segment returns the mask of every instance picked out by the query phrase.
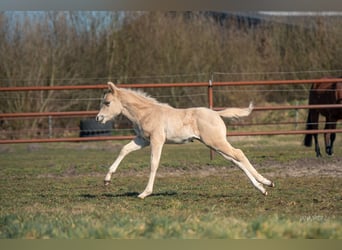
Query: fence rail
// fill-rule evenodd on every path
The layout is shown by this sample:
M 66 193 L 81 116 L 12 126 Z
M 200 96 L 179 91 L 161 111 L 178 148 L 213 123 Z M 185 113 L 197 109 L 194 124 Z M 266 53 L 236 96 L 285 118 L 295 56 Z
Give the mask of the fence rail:
M 183 87 L 206 87 L 208 96 L 208 107 L 217 110 L 224 109 L 221 107 L 214 107 L 213 98 L 213 88 L 216 86 L 235 86 L 258 85 L 276 85 L 301 84 L 324 83 L 339 82 L 342 80 L 338 78 L 333 78 L 329 79 L 319 79 L 297 80 L 283 80 L 261 81 L 248 81 L 226 82 L 215 82 L 211 81 L 205 82 L 179 83 L 155 83 L 133 84 L 118 84 L 119 87 L 126 88 L 160 88 Z M 33 142 L 37 143 L 54 142 L 74 142 L 89 141 L 112 140 L 127 140 L 133 138 L 133 136 L 130 135 L 126 136 L 102 136 L 78 138 L 54 138 L 24 139 L 0 140 L 0 144 L 17 143 L 28 143 Z M 19 113 L 0 113 L 0 119 L 32 118 L 35 117 L 68 117 L 95 116 L 99 111 L 71 111 L 67 112 L 35 112 Z M 0 87 L 0 92 L 38 91 L 82 90 L 101 89 L 106 89 L 107 85 L 102 84 L 98 85 L 59 86 L 5 87 Z M 316 133 L 321 133 L 330 132 L 341 133 L 342 129 L 336 129 L 334 130 L 314 130 L 308 131 L 304 130 L 272 131 L 242 132 L 231 132 L 227 134 L 230 136 L 243 136 L 266 135 L 282 135 Z M 254 111 L 262 111 L 298 109 L 327 108 L 342 108 L 342 104 L 337 104 L 333 105 L 292 105 L 286 106 L 282 105 L 276 106 L 254 107 Z
M 90 116 L 94 116 L 99 112 L 97 111 L 69 111 L 67 112 L 36 112 L 14 113 L 1 113 L 0 115 L 0 119 L 19 118 L 45 117 L 71 117 Z M 333 105 L 295 105 L 287 106 L 287 105 L 256 107 L 254 107 L 253 111 L 263 111 L 278 110 L 301 109 L 332 108 L 342 108 L 342 104 L 335 104 Z M 212 109 L 217 110 L 221 110 L 225 108 L 223 107 L 215 107 Z
M 294 80 L 278 80 L 256 81 L 238 81 L 216 82 L 212 81 L 206 82 L 177 83 L 150 83 L 128 84 L 117 84 L 118 87 L 123 88 L 159 88 L 182 87 L 204 87 L 227 86 L 235 86 L 258 85 L 278 85 L 303 84 L 322 83 L 326 83 L 341 82 L 341 78 L 328 78 L 326 79 L 316 79 Z M 23 86 L 11 87 L 0 87 L 0 92 L 11 91 L 29 91 L 68 90 L 96 89 L 105 89 L 109 87 L 104 84 L 94 85 L 88 84 L 90 85 L 59 86 L 31 86 L 27 87 Z
M 74 142 L 97 141 L 120 140 L 130 140 L 134 138 L 134 135 L 127 135 L 125 136 L 103 136 L 85 137 L 81 137 L 73 138 L 75 137 L 65 138 L 49 138 L 27 139 L 5 140 L 0 140 L 0 144 L 28 143 L 41 143 L 64 142 Z M 312 134 L 313 133 L 341 133 L 342 129 L 330 129 L 326 130 L 309 130 L 311 131 L 303 130 L 281 131 L 269 131 L 247 132 L 231 132 L 227 133 L 227 136 L 247 136 L 280 135 Z

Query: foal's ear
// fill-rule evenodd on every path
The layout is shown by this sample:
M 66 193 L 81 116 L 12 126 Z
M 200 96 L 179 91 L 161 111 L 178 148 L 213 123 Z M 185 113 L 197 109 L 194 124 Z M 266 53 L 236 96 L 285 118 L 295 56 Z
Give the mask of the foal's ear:
M 108 84 L 108 87 L 111 92 L 114 93 L 116 92 L 117 88 L 114 84 L 115 83 L 110 82 L 106 83 Z

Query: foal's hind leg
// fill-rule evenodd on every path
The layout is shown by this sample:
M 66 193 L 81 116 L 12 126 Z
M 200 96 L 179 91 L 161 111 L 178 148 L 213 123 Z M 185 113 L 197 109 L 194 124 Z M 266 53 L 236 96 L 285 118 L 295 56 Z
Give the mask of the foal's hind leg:
M 267 191 L 265 189 L 262 184 L 272 187 L 274 187 L 274 183 L 271 181 L 267 179 L 257 172 L 257 171 L 251 164 L 247 158 L 244 154 L 240 149 L 236 149 L 232 147 L 227 141 L 223 143 L 217 148 L 217 152 L 221 154 L 224 158 L 233 162 L 245 173 L 255 187 L 265 195 L 267 195 Z
M 149 145 L 149 142 L 140 137 L 137 137 L 129 143 L 124 146 L 121 150 L 119 155 L 109 169 L 108 173 L 106 174 L 104 182 L 106 186 L 107 185 L 110 183 L 110 182 L 112 174 L 114 173 L 119 165 L 126 155 L 127 155 L 132 152 L 140 149 L 144 147 Z

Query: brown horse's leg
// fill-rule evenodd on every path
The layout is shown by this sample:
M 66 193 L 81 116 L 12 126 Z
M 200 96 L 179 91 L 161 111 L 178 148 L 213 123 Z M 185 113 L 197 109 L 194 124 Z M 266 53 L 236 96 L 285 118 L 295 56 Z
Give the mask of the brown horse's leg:
M 315 149 L 316 155 L 317 157 L 321 157 L 322 156 L 320 150 L 320 148 L 318 140 L 318 136 L 317 134 L 313 134 L 315 145 Z
M 307 129 L 310 130 L 316 130 L 318 129 L 319 113 L 318 111 L 314 109 L 310 109 L 309 112 L 307 124 Z M 316 156 L 319 157 L 321 157 L 320 147 L 319 145 L 317 132 L 316 134 L 312 134 L 313 138 L 314 136 L 315 148 Z
M 336 133 L 324 133 L 325 145 L 326 149 L 326 153 L 329 155 L 333 155 L 333 144 L 336 137 Z M 337 120 L 328 119 L 327 117 L 326 122 L 325 129 L 336 129 L 336 124 Z

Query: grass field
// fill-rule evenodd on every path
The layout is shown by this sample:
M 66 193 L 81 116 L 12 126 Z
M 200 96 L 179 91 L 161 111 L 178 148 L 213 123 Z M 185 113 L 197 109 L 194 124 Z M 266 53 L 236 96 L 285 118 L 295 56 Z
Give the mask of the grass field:
M 158 238 L 158 239 L 229 238 L 342 238 L 342 161 L 341 136 L 337 135 L 335 156 L 316 159 L 313 149 L 301 146 L 302 136 L 249 137 L 231 138 L 232 145 L 242 149 L 261 174 L 275 182 L 276 188 L 268 188 L 269 196 L 264 197 L 253 187 L 244 174 L 231 163 L 216 155 L 213 160 L 209 160 L 209 150 L 197 142 L 186 145 L 166 145 L 163 151 L 161 165 L 158 171 L 153 195 L 142 200 L 136 196 L 143 191 L 147 183 L 149 172 L 149 148 L 131 154 L 122 162 L 109 187 L 103 187 L 103 179 L 108 167 L 114 160 L 124 142 L 112 142 L 0 145 L 0 238 L 117 238 L 121 239 Z

